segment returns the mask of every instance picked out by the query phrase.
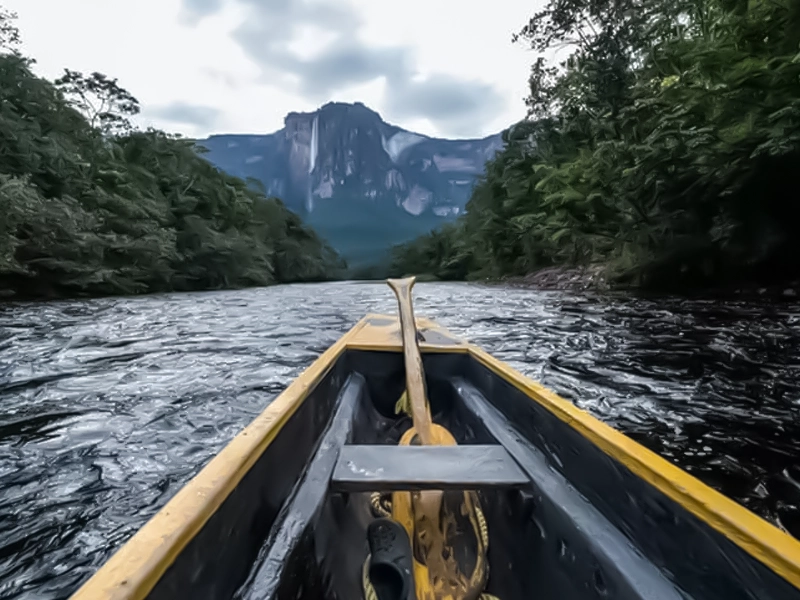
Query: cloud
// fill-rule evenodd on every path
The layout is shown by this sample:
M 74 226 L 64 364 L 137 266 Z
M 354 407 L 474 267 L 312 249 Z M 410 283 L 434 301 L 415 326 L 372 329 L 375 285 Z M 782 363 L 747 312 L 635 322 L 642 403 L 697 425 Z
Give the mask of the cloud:
M 188 24 L 193 25 L 197 23 L 202 18 L 213 14 L 221 10 L 224 0 L 183 0 L 183 5 L 184 11 L 182 11 L 181 20 Z
M 436 75 L 420 81 L 406 79 L 395 83 L 391 88 L 393 92 L 385 99 L 388 111 L 400 118 L 424 117 L 435 123 L 442 129 L 460 136 L 474 132 L 476 123 L 491 121 L 495 114 L 506 108 L 507 99 L 492 86 L 476 81 L 467 81 L 444 75 Z
M 205 16 L 217 12 L 222 8 L 223 0 L 184 0 L 184 4 L 188 11 L 192 12 L 192 13 Z
M 266 77 L 276 76 L 288 81 L 296 87 L 299 93 L 316 102 L 324 102 L 332 99 L 336 92 L 351 86 L 362 84 L 382 78 L 397 81 L 411 76 L 410 62 L 407 51 L 401 48 L 368 48 L 356 40 L 340 39 L 330 44 L 319 56 L 311 58 L 302 58 L 285 51 L 279 51 L 272 54 L 269 61 L 262 62 Z M 243 46 L 247 47 L 246 41 Z
M 200 72 L 216 82 L 235 90 L 243 87 L 247 82 L 246 78 L 239 76 L 233 74 L 227 70 L 210 67 L 201 67 Z
M 149 115 L 176 123 L 188 125 L 192 125 L 204 128 L 209 128 L 213 127 L 215 122 L 220 115 L 221 111 L 216 108 L 207 106 L 192 104 L 181 101 L 177 101 L 167 105 L 151 107 L 146 110 Z
M 432 74 L 420 82 L 412 49 L 404 45 L 376 46 L 365 43 L 358 35 L 363 24 L 360 15 L 346 3 L 327 0 L 183 0 L 183 8 L 196 18 L 222 9 L 222 2 L 233 2 L 246 9 L 246 17 L 232 35 L 247 56 L 260 67 L 263 81 L 293 92 L 318 105 L 338 98 L 337 94 L 356 86 L 379 80 L 383 80 L 385 111 L 390 118 L 426 119 L 448 134 L 462 135 L 480 128 L 508 106 L 506 100 L 494 87 L 485 83 Z
M 364 46 L 356 37 L 361 23 L 358 14 L 339 5 L 311 0 L 240 0 L 250 6 L 250 16 L 234 33 L 234 38 L 250 58 L 262 68 L 265 78 L 271 82 L 276 78 L 282 79 L 283 83 L 295 85 L 301 93 L 312 95 L 316 101 L 327 99 L 337 90 L 348 85 L 362 83 L 378 78 L 388 69 L 393 69 L 398 61 L 403 62 L 403 49 L 385 51 Z M 318 40 L 307 40 L 305 45 L 319 45 L 319 39 L 325 39 L 321 51 L 310 57 L 304 56 L 306 49 L 295 44 L 308 31 L 315 33 Z

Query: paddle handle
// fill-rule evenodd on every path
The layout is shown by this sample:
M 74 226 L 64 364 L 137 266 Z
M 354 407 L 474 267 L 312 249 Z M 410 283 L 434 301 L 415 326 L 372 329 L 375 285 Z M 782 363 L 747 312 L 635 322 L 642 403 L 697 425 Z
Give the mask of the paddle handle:
M 406 387 L 414 426 L 423 445 L 433 444 L 432 423 L 430 409 L 426 396 L 426 389 L 421 355 L 418 344 L 418 334 L 413 309 L 411 290 L 416 280 L 415 276 L 401 279 L 387 279 L 388 284 L 394 292 L 398 300 L 401 331 L 406 373 Z

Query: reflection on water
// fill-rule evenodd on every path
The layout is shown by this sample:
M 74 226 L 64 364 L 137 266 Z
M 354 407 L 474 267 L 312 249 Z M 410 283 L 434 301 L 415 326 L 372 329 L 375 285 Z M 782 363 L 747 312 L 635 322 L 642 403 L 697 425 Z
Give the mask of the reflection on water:
M 394 298 L 386 285 L 342 283 L 277 287 L 257 290 L 5 306 L 0 312 L 0 598 L 66 598 L 305 367 L 366 312 L 395 312 Z M 534 292 L 463 284 L 420 284 L 414 289 L 417 313 L 434 319 L 545 384 L 800 538 L 800 469 L 796 442 L 800 433 L 800 306 L 736 302 L 723 305 L 707 302 Z

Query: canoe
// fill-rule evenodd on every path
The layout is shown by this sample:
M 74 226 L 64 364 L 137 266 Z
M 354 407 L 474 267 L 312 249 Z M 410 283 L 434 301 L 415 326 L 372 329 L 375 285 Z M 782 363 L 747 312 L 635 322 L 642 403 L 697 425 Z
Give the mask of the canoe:
M 332 345 L 125 544 L 73 595 L 74 600 L 205 599 L 352 599 L 414 598 L 414 587 L 374 589 L 400 572 L 408 575 L 410 539 L 392 527 L 394 511 L 385 498 L 421 498 L 420 491 L 439 490 L 466 498 L 469 490 L 480 504 L 481 525 L 464 545 L 486 542 L 483 597 L 504 600 L 665 599 L 740 600 L 800 600 L 800 542 L 484 351 L 426 319 L 415 319 L 433 420 L 451 432 L 457 446 L 397 445 L 411 421 L 397 406 L 407 384 L 400 323 L 396 316 L 369 314 Z M 478 552 L 466 550 L 462 561 L 477 563 Z M 398 571 L 378 569 L 386 565 L 406 565 Z M 364 580 L 374 575 L 376 585 L 370 590 Z M 414 560 L 419 560 L 417 544 L 410 551 Z

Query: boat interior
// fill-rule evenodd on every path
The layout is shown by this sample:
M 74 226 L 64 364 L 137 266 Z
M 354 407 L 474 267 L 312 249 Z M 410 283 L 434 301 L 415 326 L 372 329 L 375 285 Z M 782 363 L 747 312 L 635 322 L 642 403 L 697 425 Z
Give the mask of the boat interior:
M 780 575 L 630 469 L 624 457 L 614 457 L 546 405 L 468 352 L 435 352 L 422 355 L 433 420 L 451 432 L 459 445 L 452 447 L 398 446 L 401 436 L 411 425 L 410 417 L 395 410 L 405 388 L 405 367 L 402 352 L 346 349 L 316 383 L 233 490 L 177 556 L 149 592 L 150 599 L 325 599 L 354 600 L 366 597 L 362 578 L 369 551 L 368 526 L 378 518 L 373 493 L 397 490 L 476 490 L 488 529 L 488 578 L 485 588 L 467 597 L 507 600 L 653 600 L 691 598 L 709 600 L 800 599 L 800 591 Z M 471 561 L 468 547 L 460 559 Z

